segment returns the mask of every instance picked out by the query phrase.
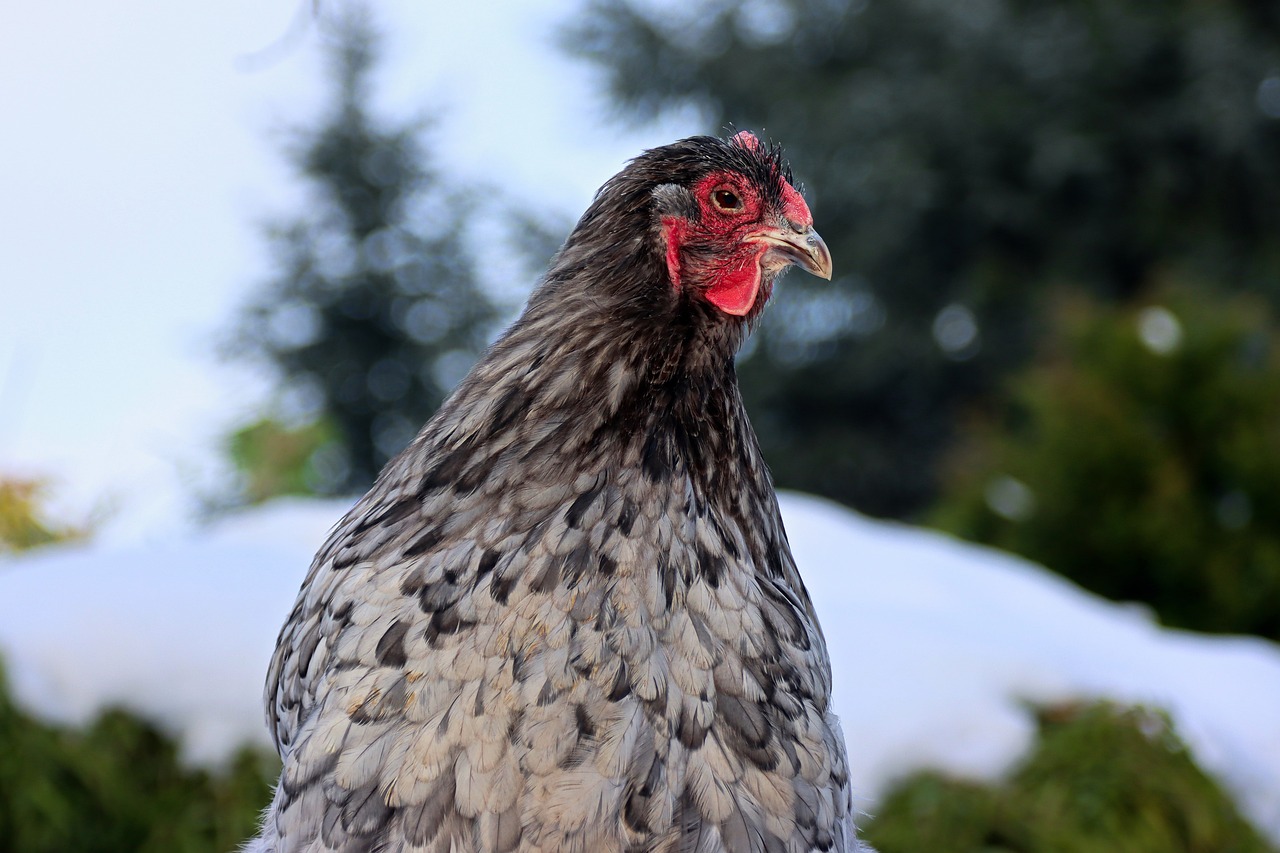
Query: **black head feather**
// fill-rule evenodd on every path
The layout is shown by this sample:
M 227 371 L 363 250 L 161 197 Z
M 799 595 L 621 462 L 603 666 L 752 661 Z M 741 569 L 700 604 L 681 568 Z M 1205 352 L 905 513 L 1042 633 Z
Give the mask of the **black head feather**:
M 758 190 L 764 204 L 778 209 L 783 203 L 783 187 L 792 182 L 792 173 L 779 144 L 759 142 L 745 133 L 726 140 L 711 136 L 695 136 L 643 152 L 602 186 L 553 261 L 540 291 L 531 299 L 531 305 L 548 297 L 571 298 L 571 290 L 589 294 L 593 305 L 623 315 L 633 310 L 651 319 L 665 311 L 695 311 L 709 318 L 717 316 L 705 305 L 695 305 L 684 299 L 678 306 L 669 288 L 664 286 L 663 246 L 658 233 L 660 196 L 659 188 L 670 185 L 688 189 L 711 172 L 732 171 L 741 174 Z

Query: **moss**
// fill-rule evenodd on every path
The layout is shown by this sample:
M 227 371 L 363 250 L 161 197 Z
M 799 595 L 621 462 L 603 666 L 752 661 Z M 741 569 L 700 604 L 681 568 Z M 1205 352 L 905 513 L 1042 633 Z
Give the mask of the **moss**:
M 156 726 L 120 710 L 107 711 L 83 730 L 50 725 L 34 719 L 15 706 L 7 694 L 0 669 L 0 853 L 112 853 L 132 850 L 138 853 L 228 853 L 253 834 L 260 811 L 267 804 L 278 767 L 274 757 L 243 749 L 217 772 L 188 767 L 179 760 L 177 744 Z
M 864 832 L 881 853 L 1163 853 L 1274 853 L 1216 784 L 1196 766 L 1165 716 L 1145 709 L 1124 709 L 1105 704 L 1048 708 L 1040 713 L 1040 738 L 1034 750 L 1003 784 L 986 786 L 923 772 L 906 780 L 889 793 Z

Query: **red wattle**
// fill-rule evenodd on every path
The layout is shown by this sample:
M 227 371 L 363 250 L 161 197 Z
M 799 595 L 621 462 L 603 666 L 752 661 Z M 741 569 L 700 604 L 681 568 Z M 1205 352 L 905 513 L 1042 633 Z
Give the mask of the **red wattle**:
M 745 316 L 751 311 L 755 303 L 761 280 L 761 273 L 758 255 L 746 257 L 741 266 L 724 271 L 705 292 L 705 298 L 722 311 L 733 316 Z

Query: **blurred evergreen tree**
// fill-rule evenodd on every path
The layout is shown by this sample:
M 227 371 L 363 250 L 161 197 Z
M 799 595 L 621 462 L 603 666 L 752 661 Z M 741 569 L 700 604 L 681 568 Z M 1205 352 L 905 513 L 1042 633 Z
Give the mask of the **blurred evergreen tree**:
M 778 484 L 826 494 L 872 514 L 917 518 L 938 494 L 938 461 L 954 440 L 959 415 L 997 392 L 1001 378 L 1028 359 L 1044 329 L 1044 292 L 1066 281 L 1104 299 L 1124 299 L 1145 290 L 1159 271 L 1178 268 L 1226 288 L 1255 291 L 1280 301 L 1280 4 L 1250 0 L 1218 2 L 1123 0 L 982 0 L 954 4 L 937 0 L 709 0 L 687 4 L 595 0 L 564 40 L 570 50 L 604 68 L 621 108 L 640 119 L 686 103 L 702 108 L 710 131 L 730 125 L 768 131 L 785 144 L 807 186 L 819 229 L 832 248 L 838 279 L 830 286 L 790 276 L 741 365 L 747 402 Z
M 247 458 L 267 448 L 261 440 L 290 433 L 307 440 L 327 431 L 333 435 L 290 472 L 275 471 L 269 478 L 296 492 L 301 471 L 308 491 L 324 494 L 358 491 L 368 487 L 385 462 L 404 447 L 469 367 L 487 341 L 496 311 L 480 287 L 463 239 L 471 211 L 469 203 L 432 168 L 422 141 L 423 121 L 394 125 L 371 115 L 372 76 L 379 54 L 379 38 L 367 13 L 357 6 L 334 21 L 330 61 L 337 98 L 317 126 L 298 131 L 288 154 L 310 190 L 308 208 L 293 221 L 276 224 L 270 230 L 278 270 L 253 303 L 243 310 L 227 352 L 236 357 L 264 360 L 278 372 L 291 411 L 283 423 L 271 416 L 232 439 L 233 451 Z
M 1011 379 L 1011 404 L 971 423 L 951 459 L 947 493 L 933 521 L 958 534 L 1023 554 L 1108 597 L 1148 602 L 1166 623 L 1200 630 L 1258 633 L 1280 641 L 1280 332 L 1259 297 L 1223 299 L 1186 286 L 1173 286 L 1131 307 L 1103 307 L 1080 299 L 1060 310 L 1063 328 L 1049 339 L 1046 355 Z

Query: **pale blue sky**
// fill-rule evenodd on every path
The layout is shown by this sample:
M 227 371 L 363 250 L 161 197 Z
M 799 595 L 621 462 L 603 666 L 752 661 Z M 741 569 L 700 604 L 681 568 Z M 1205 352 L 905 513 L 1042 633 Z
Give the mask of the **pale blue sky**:
M 259 377 L 217 365 L 211 349 L 235 307 L 268 270 L 258 223 L 274 213 L 289 213 L 298 193 L 278 148 L 282 128 L 309 120 L 323 101 L 317 30 L 312 26 L 265 64 L 251 59 L 292 31 L 300 0 L 228 0 L 219 4 L 126 0 L 105 4 L 49 0 L 0 9 L 0 319 L 0 473 L 51 475 L 59 482 L 62 508 L 73 514 L 106 499 L 117 507 L 107 535 L 128 539 L 180 523 L 190 513 L 192 488 L 210 482 L 218 438 L 260 406 L 264 388 Z M 377 5 L 389 38 L 378 106 L 393 114 L 440 107 L 439 155 L 465 178 L 486 181 L 517 198 L 576 217 L 598 185 L 639 150 L 700 129 L 692 116 L 674 117 L 653 128 L 625 128 L 606 121 L 607 104 L 592 69 L 563 57 L 553 45 L 553 32 L 580 4 L 548 1 L 453 4 L 388 0 Z

